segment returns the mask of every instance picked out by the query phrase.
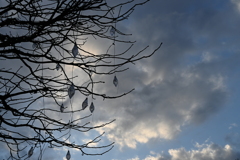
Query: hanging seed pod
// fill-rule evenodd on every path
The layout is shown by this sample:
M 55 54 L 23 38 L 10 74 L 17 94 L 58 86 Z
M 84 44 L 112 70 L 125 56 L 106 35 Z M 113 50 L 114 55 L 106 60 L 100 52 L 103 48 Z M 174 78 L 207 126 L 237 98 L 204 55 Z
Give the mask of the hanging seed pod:
M 114 76 L 113 83 L 115 86 L 116 88 L 118 85 L 118 80 L 116 76 Z
M 87 98 L 83 101 L 82 106 L 83 111 L 88 105 L 88 98 Z
M 64 110 L 64 106 L 62 102 L 62 105 L 60 107 L 60 111 L 63 112 Z
M 60 66 L 57 62 L 56 68 L 57 72 L 60 68 Z
M 72 83 L 68 90 L 68 94 L 70 99 L 72 98 L 75 93 L 74 85 Z
M 112 25 L 112 29 L 111 27 L 110 32 L 111 36 L 115 36 L 115 29 Z
M 34 148 L 32 146 L 28 153 L 28 157 L 30 157 L 34 154 L 33 153 Z
M 73 49 L 72 48 L 72 53 L 74 57 L 74 58 L 79 54 L 78 51 L 78 47 L 76 43 L 75 42 Z
M 90 109 L 90 111 L 92 114 L 95 108 L 93 102 L 92 102 L 89 109 Z
M 66 159 L 69 160 L 70 160 L 71 156 L 69 150 L 68 151 L 66 155 Z

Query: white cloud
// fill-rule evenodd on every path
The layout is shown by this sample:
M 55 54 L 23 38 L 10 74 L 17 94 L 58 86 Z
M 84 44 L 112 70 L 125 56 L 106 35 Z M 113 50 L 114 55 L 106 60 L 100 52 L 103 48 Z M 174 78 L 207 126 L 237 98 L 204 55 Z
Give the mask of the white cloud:
M 127 159 L 130 160 L 140 160 L 139 157 L 134 157 L 136 158 Z
M 238 126 L 236 123 L 232 123 L 231 125 L 230 123 L 229 129 L 231 129 L 235 127 L 239 127 Z
M 204 52 L 202 55 L 202 61 L 205 62 L 209 62 L 217 58 L 218 57 L 213 54 L 209 52 Z
M 139 158 L 137 155 L 135 158 L 127 159 L 130 160 L 160 160 L 160 159 L 165 157 L 161 155 L 152 151 L 150 151 L 150 155 L 148 155 L 144 158 Z M 161 160 L 166 160 L 164 159 L 163 159 Z
M 149 155 L 144 159 L 142 160 L 158 160 L 162 157 L 159 155 L 155 156 L 151 155 Z
M 223 147 L 220 146 L 216 144 L 212 143 L 213 144 L 209 144 L 204 148 L 200 148 L 196 150 L 190 150 L 188 151 L 184 148 L 175 149 L 171 149 L 170 148 L 169 153 L 171 157 L 171 160 L 183 160 L 181 159 L 188 160 L 227 160 L 239 158 L 236 156 L 239 156 L 240 154 L 232 150 L 232 147 L 229 145 L 228 144 Z
M 234 160 L 240 157 L 240 152 L 233 150 L 231 146 L 228 144 L 227 144 L 223 147 L 213 143 L 208 144 L 204 143 L 204 144 L 198 146 L 197 149 L 186 150 L 185 148 L 171 149 L 168 150 L 169 155 L 159 154 L 155 154 L 153 155 L 151 154 L 147 156 L 143 159 L 141 160 Z

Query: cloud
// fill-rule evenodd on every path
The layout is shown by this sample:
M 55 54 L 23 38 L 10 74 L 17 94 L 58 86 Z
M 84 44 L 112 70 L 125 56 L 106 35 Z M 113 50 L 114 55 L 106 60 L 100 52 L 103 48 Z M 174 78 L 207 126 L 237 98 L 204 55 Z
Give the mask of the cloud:
M 206 144 L 200 145 L 201 147 L 198 146 L 196 149 L 186 150 L 185 148 L 171 149 L 168 150 L 168 155 L 162 153 L 160 154 L 151 154 L 147 156 L 143 159 L 141 160 L 232 160 L 236 159 L 240 157 L 240 152 L 232 149 L 232 146 L 227 144 L 223 147 L 214 143 L 209 143 L 211 144 Z
M 239 155 L 239 153 L 232 151 L 232 149 L 230 145 L 226 145 L 223 147 L 220 146 L 216 144 L 210 144 L 205 147 L 207 148 L 202 148 L 197 150 L 193 150 L 187 151 L 183 148 L 175 149 L 171 149 L 168 151 L 170 155 L 172 160 L 178 160 L 182 159 L 189 160 L 193 159 L 200 160 L 206 159 L 213 160 L 215 159 L 224 160 L 237 158 Z
M 240 134 L 237 132 L 230 132 L 232 133 L 228 133 L 225 137 L 225 141 L 235 148 L 238 149 L 240 149 Z
M 134 157 L 136 158 L 127 159 L 130 160 L 140 160 L 139 157 Z
M 155 156 L 157 157 L 150 155 L 148 156 L 144 159 L 142 160 L 158 160 L 162 157 L 159 155 Z
M 175 149 L 171 149 L 168 151 L 171 157 L 170 159 L 173 160 L 182 160 L 180 159 L 190 160 L 194 159 L 195 160 L 207 160 L 205 159 L 212 160 L 219 160 L 234 159 L 238 158 L 240 155 L 240 153 L 232 150 L 232 148 L 230 145 L 226 145 L 223 147 L 220 146 L 216 144 L 212 143 L 213 144 L 208 144 L 205 148 L 201 148 L 197 150 L 193 150 L 187 151 L 183 148 Z M 158 159 L 161 160 L 161 159 L 162 158 Z
M 116 142 L 121 147 L 127 146 L 131 148 L 136 148 L 138 143 L 148 143 L 150 139 L 160 138 L 169 140 L 173 139 L 180 133 L 183 126 L 191 124 L 198 125 L 206 121 L 224 107 L 228 94 L 227 81 L 229 72 L 237 62 L 237 50 L 233 49 L 237 46 L 234 42 L 238 38 L 232 31 L 232 24 L 236 25 L 240 22 L 235 22 L 223 19 L 223 13 L 227 16 L 235 17 L 236 15 L 232 12 L 230 7 L 216 2 L 217 7 L 205 1 L 198 2 L 186 1 L 180 3 L 174 0 L 170 3 L 179 4 L 177 7 L 167 4 L 171 2 L 151 2 L 143 8 L 151 11 L 146 14 L 137 11 L 129 23 L 118 24 L 118 27 L 124 31 L 132 33 L 137 41 L 135 48 L 133 48 L 133 53 L 146 44 L 150 44 L 150 49 L 147 53 L 151 51 L 158 43 L 163 41 L 163 46 L 152 58 L 136 63 L 136 66 L 131 66 L 130 70 L 123 73 L 117 74 L 120 86 L 116 89 L 112 84 L 112 77 L 106 78 L 106 86 L 96 87 L 96 90 L 106 93 L 123 93 L 130 89 L 135 88 L 134 92 L 127 96 L 117 100 L 105 101 L 105 103 L 98 103 L 99 106 L 97 119 L 101 120 L 106 120 L 110 117 L 117 120 L 116 125 L 106 128 L 107 135 L 109 139 Z M 219 24 L 214 28 L 213 23 Z M 153 15 L 158 11 L 158 16 Z M 226 44 L 231 47 L 226 49 Z M 161 7 L 156 10 L 155 6 Z M 228 37 L 234 37 L 232 40 Z M 226 10 L 230 12 L 226 12 L 222 12 Z
M 188 124 L 193 124 L 197 125 L 207 120 L 208 118 L 221 109 L 225 101 L 227 94 L 224 83 L 224 77 L 219 73 L 212 71 L 205 71 L 204 67 L 211 68 L 210 64 L 203 61 L 190 67 L 183 68 L 179 70 L 175 69 L 177 71 L 170 70 L 171 74 L 159 75 L 160 78 L 153 78 L 143 69 L 138 69 L 125 76 L 132 77 L 128 79 L 120 76 L 119 79 L 124 86 L 119 86 L 119 93 L 124 88 L 133 88 L 132 84 L 136 85 L 136 90 L 131 94 L 119 100 L 115 100 L 109 101 L 107 105 L 100 109 L 98 114 L 100 119 L 107 119 L 100 115 L 106 115 L 103 113 L 108 113 L 107 116 L 117 118 L 116 125 L 110 127 L 108 131 L 108 138 L 122 146 L 127 146 L 131 148 L 136 148 L 137 143 L 147 143 L 150 139 L 157 138 L 167 139 L 169 140 L 175 138 L 181 131 L 181 127 Z
M 210 4 L 208 0 L 198 1 L 184 0 L 184 2 L 176 0 L 169 1 L 152 1 L 136 10 L 127 22 L 117 24 L 117 28 L 126 33 L 132 33 L 134 37 L 124 37 L 123 39 L 137 40 L 137 43 L 129 53 L 135 53 L 148 44 L 150 45 L 149 49 L 145 53 L 150 53 L 161 42 L 163 42 L 163 46 L 153 57 L 136 63 L 136 65 L 127 65 L 131 69 L 122 73 L 116 73 L 119 80 L 119 87 L 115 88 L 112 83 L 113 76 L 106 76 L 104 77 L 94 76 L 94 80 L 103 80 L 107 83 L 101 86 L 97 84 L 95 90 L 104 93 L 111 95 L 121 94 L 135 87 L 134 92 L 120 99 L 102 101 L 97 98 L 94 102 L 96 109 L 92 118 L 93 123 L 107 122 L 112 119 L 116 119 L 117 121 L 105 127 L 98 130 L 101 134 L 104 130 L 108 139 L 115 142 L 120 148 L 124 147 L 137 148 L 139 143 L 146 144 L 152 139 L 158 139 L 173 140 L 182 130 L 183 126 L 188 125 L 198 125 L 206 121 L 224 107 L 228 94 L 228 90 L 227 81 L 229 72 L 234 72 L 235 66 L 239 65 L 239 36 L 233 31 L 238 31 L 239 21 L 235 20 L 240 17 L 233 12 L 231 5 L 224 5 L 228 2 L 221 3 L 217 0 L 213 0 Z M 239 137 L 235 134 L 228 134 L 225 140 L 229 143 L 224 147 L 214 144 L 201 145 L 193 150 L 186 150 L 185 148 L 169 149 L 169 156 L 158 154 L 153 154 L 146 156 L 144 160 L 166 160 L 189 159 L 194 158 L 198 160 L 219 158 L 226 159 L 235 159 L 240 157 L 238 152 L 232 149 L 240 144 L 234 142 Z M 99 41 L 99 39 L 94 41 L 89 40 L 83 48 L 95 53 L 105 53 L 112 41 Z M 73 103 L 73 108 L 77 108 L 85 98 L 77 93 Z M 120 53 L 125 47 L 121 44 L 116 43 L 116 52 Z M 86 77 L 81 77 L 73 82 L 80 84 L 86 81 Z M 239 8 L 240 1 L 235 0 L 231 0 L 232 4 Z M 71 74 L 71 68 L 65 68 Z M 132 159 L 140 159 L 138 156 Z M 78 73 L 77 68 L 74 73 Z
M 231 1 L 235 6 L 238 10 L 240 13 L 240 0 L 231 0 Z
M 229 129 L 231 129 L 235 127 L 239 127 L 238 126 L 236 123 L 232 123 L 231 125 L 230 123 Z

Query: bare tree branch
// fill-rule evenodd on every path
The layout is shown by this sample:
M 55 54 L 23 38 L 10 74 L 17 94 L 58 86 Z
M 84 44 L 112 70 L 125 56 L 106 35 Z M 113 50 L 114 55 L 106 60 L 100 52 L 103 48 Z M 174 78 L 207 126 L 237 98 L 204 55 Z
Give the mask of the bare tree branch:
M 81 117 L 74 116 L 86 109 L 75 109 L 71 106 L 67 111 L 63 104 L 65 101 L 72 101 L 71 98 L 76 91 L 87 97 L 92 97 L 92 102 L 97 96 L 105 99 L 113 99 L 121 97 L 131 93 L 134 89 L 118 95 L 112 95 L 108 93 L 99 93 L 94 86 L 102 84 L 106 82 L 95 79 L 95 76 L 107 76 L 126 71 L 128 68 L 127 64 L 133 64 L 137 61 L 150 57 L 161 47 L 162 43 L 153 51 L 149 54 L 145 54 L 146 50 L 148 46 L 141 49 L 136 53 L 130 53 L 135 41 L 121 39 L 121 37 L 131 35 L 119 30 L 115 24 L 128 18 L 137 6 L 146 4 L 149 0 L 137 4 L 134 0 L 127 1 L 111 6 L 104 0 L 50 0 L 46 1 L 38 0 L 7 0 L 1 1 L 0 14 L 0 60 L 1 64 L 0 73 L 0 141 L 9 148 L 9 159 L 27 159 L 31 156 L 34 149 L 40 150 L 38 159 L 42 159 L 46 147 L 66 147 L 78 149 L 85 155 L 101 155 L 110 151 L 113 147 L 114 142 L 106 145 L 90 146 L 93 144 L 98 144 L 105 133 L 101 134 L 85 144 L 76 144 L 70 141 L 71 133 L 76 132 L 82 133 L 103 127 L 115 121 L 115 120 L 99 125 L 91 126 L 89 120 L 92 114 Z M 98 53 L 89 51 L 89 49 L 83 47 L 89 42 L 91 38 L 98 40 L 108 40 L 113 43 L 108 48 L 105 53 Z M 114 48 L 117 43 L 128 45 L 124 51 L 115 53 L 115 48 L 113 54 L 109 53 L 110 48 Z M 73 82 L 80 76 L 72 74 L 75 69 L 81 71 L 81 77 L 88 80 L 81 84 Z M 89 153 L 84 149 L 101 149 L 100 153 Z M 57 109 L 44 105 L 46 101 L 56 105 Z M 61 118 L 61 115 L 69 116 L 69 119 Z M 108 34 L 110 30 L 114 35 Z M 41 100 L 43 104 L 37 104 Z M 73 92 L 71 96 L 69 92 Z

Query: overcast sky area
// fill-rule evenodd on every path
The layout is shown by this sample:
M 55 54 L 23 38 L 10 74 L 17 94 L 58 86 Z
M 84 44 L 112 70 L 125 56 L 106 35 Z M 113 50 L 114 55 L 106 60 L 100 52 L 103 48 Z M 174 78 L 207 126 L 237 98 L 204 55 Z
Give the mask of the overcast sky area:
M 72 160 L 168 160 L 234 160 L 240 157 L 240 97 L 240 31 L 240 0 L 151 0 L 147 4 L 137 7 L 129 19 L 117 24 L 117 28 L 126 33 L 132 33 L 130 37 L 123 38 L 137 41 L 131 52 L 137 52 L 149 44 L 149 48 L 142 54 L 149 54 L 163 41 L 162 47 L 151 57 L 138 62 L 134 65 L 129 65 L 130 69 L 117 75 L 120 84 L 116 89 L 112 83 L 113 77 L 105 78 L 106 85 L 96 86 L 97 91 L 112 94 L 119 94 L 135 88 L 132 93 L 119 99 L 100 101 L 95 104 L 96 109 L 90 121 L 98 123 L 110 121 L 116 118 L 115 122 L 105 127 L 85 135 L 83 139 L 79 134 L 73 135 L 72 140 L 79 142 L 86 142 L 96 135 L 106 132 L 100 144 L 107 144 L 111 142 L 115 142 L 114 148 L 109 152 L 101 156 L 82 156 L 78 150 L 71 150 Z M 43 159 L 48 160 L 64 159 L 68 148 L 61 149 L 47 149 Z M 91 47 L 89 51 L 104 52 L 112 42 L 100 41 L 88 41 L 85 47 Z M 85 97 L 81 97 L 81 102 L 77 98 L 73 99 L 73 106 L 77 108 Z M 116 52 L 122 51 L 122 44 L 116 43 Z M 0 158 L 6 156 L 0 149 Z

